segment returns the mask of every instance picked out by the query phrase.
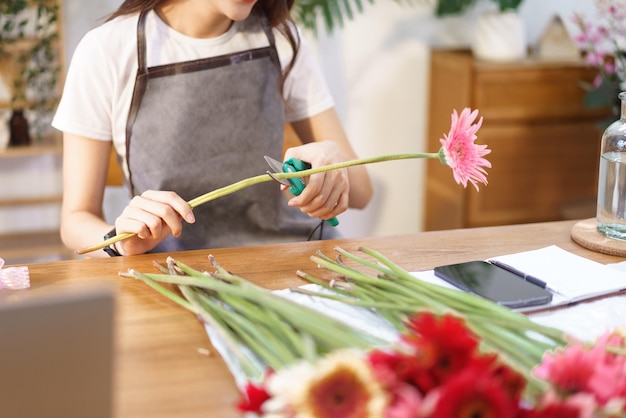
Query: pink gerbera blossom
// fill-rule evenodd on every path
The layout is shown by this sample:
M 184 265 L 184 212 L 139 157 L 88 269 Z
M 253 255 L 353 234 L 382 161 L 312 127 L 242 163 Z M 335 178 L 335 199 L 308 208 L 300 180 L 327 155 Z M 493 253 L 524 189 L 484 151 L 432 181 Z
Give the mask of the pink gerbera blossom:
M 482 116 L 475 124 L 474 122 L 478 114 L 478 110 L 471 111 L 469 108 L 464 108 L 459 116 L 456 110 L 453 110 L 451 127 L 449 133 L 440 140 L 442 144 L 442 148 L 440 152 L 440 158 L 443 163 L 451 167 L 455 181 L 466 187 L 469 180 L 478 191 L 478 182 L 487 184 L 486 172 L 484 168 L 491 168 L 491 163 L 483 157 L 491 152 L 486 145 L 479 145 L 474 143 L 477 138 L 476 133 L 482 124 Z
M 597 403 L 603 406 L 613 399 L 622 398 L 626 392 L 626 361 L 623 356 L 614 354 L 611 350 L 619 350 L 624 344 L 624 336 L 617 332 L 610 332 L 600 336 L 592 347 L 582 343 L 575 343 L 563 348 L 545 354 L 541 364 L 534 369 L 535 376 L 551 382 L 562 395 L 569 396 L 580 393 L 586 393 L 592 395 Z

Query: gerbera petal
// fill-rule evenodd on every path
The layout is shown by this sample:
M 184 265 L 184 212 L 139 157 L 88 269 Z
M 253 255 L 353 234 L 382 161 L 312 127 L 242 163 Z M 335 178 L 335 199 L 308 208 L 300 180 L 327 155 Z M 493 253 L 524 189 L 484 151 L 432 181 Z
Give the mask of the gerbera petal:
M 262 406 L 270 397 L 270 396 L 262 385 L 258 385 L 252 382 L 248 382 L 245 388 L 245 397 L 236 405 L 239 410 L 243 412 L 254 412 L 258 414 L 262 411 Z

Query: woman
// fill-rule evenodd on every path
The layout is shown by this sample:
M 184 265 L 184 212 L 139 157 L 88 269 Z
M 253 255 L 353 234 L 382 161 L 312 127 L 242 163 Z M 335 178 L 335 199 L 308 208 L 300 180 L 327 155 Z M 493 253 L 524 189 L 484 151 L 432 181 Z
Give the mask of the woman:
M 192 209 L 185 202 L 209 191 L 268 171 L 263 156 L 281 157 L 284 123 L 289 121 L 304 144 L 287 150 L 283 158 L 300 158 L 315 167 L 356 158 L 333 107 L 333 103 L 311 55 L 288 17 L 294 0 L 126 0 L 104 24 L 88 33 L 81 41 L 74 54 L 53 126 L 64 132 L 63 196 L 61 234 L 66 246 L 80 250 L 116 233 L 127 232 L 137 234 L 92 256 L 121 255 L 302 240 L 324 219 L 335 217 L 349 207 L 362 208 L 369 202 L 373 191 L 366 169 L 362 166 L 312 175 L 302 195 L 285 199 L 276 183 L 262 183 Z M 102 204 L 111 143 L 115 148 L 125 174 L 126 184 L 134 196 L 112 226 L 103 221 Z

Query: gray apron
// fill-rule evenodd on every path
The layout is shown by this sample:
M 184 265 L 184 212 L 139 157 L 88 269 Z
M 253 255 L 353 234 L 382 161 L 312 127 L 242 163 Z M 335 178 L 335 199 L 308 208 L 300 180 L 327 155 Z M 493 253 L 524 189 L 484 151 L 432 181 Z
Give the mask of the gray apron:
M 269 41 L 269 46 L 220 56 L 146 68 L 145 12 L 140 15 L 137 30 L 138 52 L 138 70 L 126 130 L 126 154 L 129 173 L 128 184 L 132 194 L 140 194 L 149 189 L 174 191 L 188 200 L 243 179 L 265 173 L 268 169 L 263 156 L 281 157 L 285 121 L 283 100 L 279 90 L 280 65 L 272 32 L 264 20 L 253 14 L 244 23 L 244 30 L 262 25 Z M 276 182 L 267 182 L 252 186 L 194 208 L 195 224 L 184 224 L 180 238 L 169 236 L 155 248 L 153 252 L 225 247 L 304 240 L 320 222 L 288 206 Z M 324 238 L 335 237 L 334 229 L 326 226 Z

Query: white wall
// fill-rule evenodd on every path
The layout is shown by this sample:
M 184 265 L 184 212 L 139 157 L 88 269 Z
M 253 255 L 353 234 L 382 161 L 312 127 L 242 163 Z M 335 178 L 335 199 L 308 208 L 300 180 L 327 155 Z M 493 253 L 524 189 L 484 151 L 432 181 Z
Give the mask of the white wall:
M 373 5 L 367 5 L 363 13 L 330 36 L 323 33 L 318 40 L 307 34 L 307 39 L 315 45 L 339 112 L 348 133 L 359 155 L 364 157 L 382 154 L 425 151 L 425 138 L 428 106 L 429 52 L 431 47 L 460 47 L 469 45 L 475 18 L 481 11 L 492 8 L 493 4 L 485 0 L 464 17 L 435 19 L 426 4 L 427 0 L 410 5 L 390 0 L 379 0 Z M 424 161 L 408 160 L 382 163 L 369 166 L 375 185 L 376 197 L 366 210 L 349 212 L 340 216 L 341 230 L 347 236 L 385 235 L 415 232 L 422 228 L 422 206 Z M 529 44 L 534 46 L 547 24 L 555 14 L 560 14 L 567 24 L 576 10 L 590 15 L 594 13 L 593 0 L 525 0 L 520 10 L 526 26 Z M 76 44 L 84 32 L 101 21 L 102 17 L 116 8 L 122 1 L 104 0 L 64 0 L 65 32 L 68 60 Z

